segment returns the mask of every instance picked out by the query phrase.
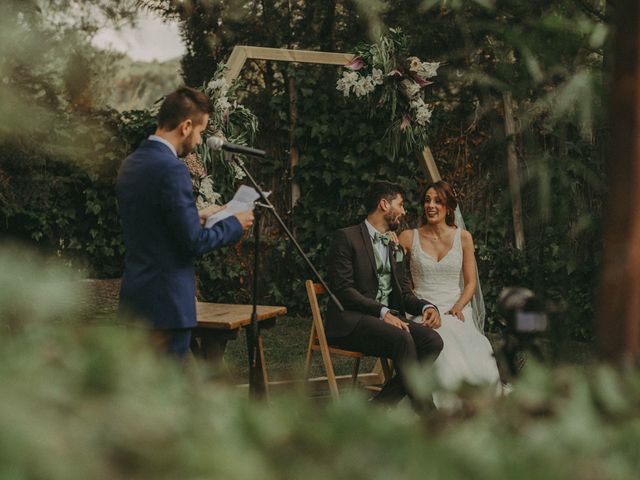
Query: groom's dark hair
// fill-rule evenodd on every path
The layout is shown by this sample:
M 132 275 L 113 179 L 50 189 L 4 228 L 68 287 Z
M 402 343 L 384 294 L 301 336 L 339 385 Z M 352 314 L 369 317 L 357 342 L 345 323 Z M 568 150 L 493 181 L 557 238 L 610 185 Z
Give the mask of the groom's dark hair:
M 157 117 L 157 126 L 165 130 L 172 130 L 185 120 L 191 118 L 194 123 L 198 121 L 202 115 L 213 113 L 213 107 L 209 98 L 203 93 L 195 89 L 188 87 L 182 87 L 166 96 L 159 110 Z
M 364 205 L 368 214 L 369 214 L 376 210 L 381 199 L 385 199 L 391 202 L 398 194 L 403 197 L 405 196 L 405 192 L 402 186 L 396 183 L 385 181 L 375 181 L 369 189 L 364 199 Z

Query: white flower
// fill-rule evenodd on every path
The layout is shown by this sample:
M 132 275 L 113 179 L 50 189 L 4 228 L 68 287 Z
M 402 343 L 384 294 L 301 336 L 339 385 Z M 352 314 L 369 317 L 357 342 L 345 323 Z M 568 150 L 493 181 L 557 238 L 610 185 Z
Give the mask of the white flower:
M 370 75 L 366 77 L 361 77 L 358 82 L 354 86 L 354 92 L 358 98 L 359 97 L 365 96 L 372 92 L 376 88 Z
M 381 69 L 373 68 L 371 77 L 373 82 L 375 85 L 379 85 L 383 84 L 383 76 L 384 78 L 383 72 Z
M 437 75 L 437 70 L 440 66 L 440 62 L 422 62 L 418 68 L 417 72 L 422 78 L 426 79 L 431 78 Z
M 349 95 L 350 88 L 350 84 L 346 82 L 344 77 L 340 79 L 339 78 L 336 84 L 336 88 L 337 90 L 342 92 L 345 97 Z
M 231 104 L 228 100 L 226 96 L 220 96 L 215 102 L 215 107 L 220 110 L 222 111 L 226 111 L 231 108 Z
M 401 84 L 404 89 L 404 90 L 409 98 L 412 98 L 419 94 L 420 90 L 420 86 L 415 82 L 411 80 L 407 79 L 406 79 L 401 82 Z
M 417 96 L 409 102 L 411 109 L 415 110 L 415 119 L 418 124 L 422 126 L 429 122 L 432 114 L 432 109 L 426 104 L 421 96 Z
M 430 121 L 432 114 L 432 110 L 427 105 L 423 105 L 417 108 L 415 117 L 417 123 L 423 126 Z
M 414 109 L 417 109 L 424 105 L 425 105 L 423 98 L 420 96 L 418 96 L 416 97 L 410 101 L 410 107 Z
M 418 57 L 412 56 L 407 59 L 409 62 L 409 66 L 410 71 L 417 72 L 419 71 L 421 65 L 421 61 Z
M 226 79 L 222 78 L 218 78 L 220 79 L 212 80 L 208 83 L 207 87 L 212 90 L 219 90 L 224 91 L 225 94 L 228 90 L 228 85 Z
M 216 203 L 221 198 L 221 194 L 213 190 L 213 180 L 211 176 L 206 176 L 208 177 L 203 178 L 200 184 L 198 200 L 196 202 L 198 209 L 204 208 L 209 205 Z
M 361 97 L 367 94 L 366 93 L 364 86 L 359 82 L 355 85 L 354 86 L 354 92 L 356 96 L 357 97 Z
M 348 72 L 343 72 L 343 77 L 337 81 L 336 88 L 338 91 L 342 91 L 345 97 L 349 95 L 351 88 L 355 88 L 358 83 L 360 77 L 357 72 L 350 71 Z
M 235 161 L 231 162 L 231 165 L 234 172 L 234 177 L 238 180 L 239 180 L 243 179 L 246 175 L 244 171 L 238 166 L 236 162 L 240 163 L 244 166 L 244 162 L 240 159 L 236 157 Z

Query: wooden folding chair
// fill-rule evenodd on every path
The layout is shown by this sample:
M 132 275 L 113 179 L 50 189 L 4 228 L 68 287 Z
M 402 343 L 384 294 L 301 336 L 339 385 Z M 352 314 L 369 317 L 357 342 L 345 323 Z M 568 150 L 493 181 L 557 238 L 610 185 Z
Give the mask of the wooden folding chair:
M 352 377 L 351 387 L 356 387 L 360 364 L 360 360 L 364 355 L 359 352 L 351 351 L 329 346 L 325 334 L 324 325 L 317 297 L 318 294 L 326 294 L 324 287 L 320 284 L 315 284 L 310 280 L 306 280 L 305 285 L 312 313 L 312 324 L 307 352 L 306 356 L 304 378 L 308 380 L 312 364 L 314 351 L 320 351 L 325 369 L 326 374 L 331 396 L 334 399 L 340 398 L 335 374 L 331 358 L 331 354 L 346 357 L 353 358 Z

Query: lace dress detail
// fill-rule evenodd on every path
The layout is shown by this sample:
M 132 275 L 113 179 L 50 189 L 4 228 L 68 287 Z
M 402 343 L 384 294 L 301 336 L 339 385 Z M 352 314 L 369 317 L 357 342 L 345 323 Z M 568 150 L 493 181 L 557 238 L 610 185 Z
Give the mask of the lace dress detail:
M 410 268 L 417 296 L 433 303 L 438 307 L 443 325 L 437 330 L 444 342 L 444 348 L 434 364 L 437 377 L 444 390 L 455 390 L 463 382 L 474 384 L 493 384 L 498 391 L 501 385 L 497 367 L 491 346 L 488 340 L 475 326 L 472 319 L 473 313 L 470 304 L 463 309 L 464 322 L 454 316 L 446 314 L 460 297 L 463 287 L 461 230 L 459 227 L 455 233 L 452 247 L 439 261 L 422 250 L 418 229 L 413 231 Z M 434 395 L 434 402 L 438 408 L 450 406 L 451 397 L 441 393 Z

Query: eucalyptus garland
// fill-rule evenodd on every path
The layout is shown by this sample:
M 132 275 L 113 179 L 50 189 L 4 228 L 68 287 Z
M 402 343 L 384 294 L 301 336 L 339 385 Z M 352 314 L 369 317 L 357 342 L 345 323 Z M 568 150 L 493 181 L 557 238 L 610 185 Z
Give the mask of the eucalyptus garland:
M 400 151 L 407 152 L 421 150 L 427 143 L 428 126 L 433 110 L 431 106 L 425 102 L 425 88 L 434 83 L 430 79 L 436 76 L 440 62 L 423 62 L 418 57 L 409 55 L 407 47 L 407 38 L 400 29 L 390 29 L 388 35 L 382 36 L 376 44 L 361 44 L 356 49 L 356 54 L 352 61 L 346 65 L 342 77 L 337 81 L 336 88 L 346 97 L 353 95 L 357 98 L 368 100 L 371 115 L 378 114 L 388 117 L 390 124 L 386 131 L 385 138 L 388 143 L 391 156 L 395 158 Z

